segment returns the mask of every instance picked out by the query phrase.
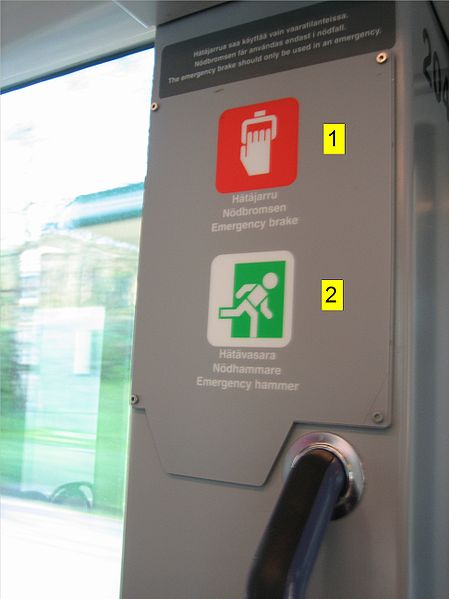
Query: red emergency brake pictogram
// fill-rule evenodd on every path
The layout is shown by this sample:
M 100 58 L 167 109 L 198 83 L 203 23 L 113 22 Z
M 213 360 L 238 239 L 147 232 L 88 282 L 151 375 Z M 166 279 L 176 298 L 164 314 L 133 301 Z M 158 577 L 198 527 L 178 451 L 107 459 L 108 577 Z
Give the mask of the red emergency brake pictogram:
M 290 185 L 297 178 L 298 160 L 299 102 L 294 98 L 284 98 L 277 100 L 230 109 L 223 112 L 219 120 L 216 177 L 216 189 L 222 193 L 229 193 Z

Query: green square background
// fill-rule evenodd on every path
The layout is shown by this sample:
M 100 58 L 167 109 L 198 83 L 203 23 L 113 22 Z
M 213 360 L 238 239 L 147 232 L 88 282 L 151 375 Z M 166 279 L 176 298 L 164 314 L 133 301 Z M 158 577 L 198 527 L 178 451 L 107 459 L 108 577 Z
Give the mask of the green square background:
M 268 319 L 260 313 L 258 325 L 258 338 L 281 338 L 283 335 L 284 313 L 285 271 L 285 261 L 272 261 L 270 262 L 240 263 L 235 264 L 234 276 L 234 302 L 233 307 L 237 307 L 242 300 L 235 297 L 238 290 L 245 284 L 252 283 L 261 285 L 264 275 L 271 272 L 278 276 L 278 282 L 275 288 L 268 290 L 268 306 L 273 314 L 273 319 Z M 250 338 L 250 320 L 248 314 L 242 314 L 241 316 L 232 320 L 231 338 Z

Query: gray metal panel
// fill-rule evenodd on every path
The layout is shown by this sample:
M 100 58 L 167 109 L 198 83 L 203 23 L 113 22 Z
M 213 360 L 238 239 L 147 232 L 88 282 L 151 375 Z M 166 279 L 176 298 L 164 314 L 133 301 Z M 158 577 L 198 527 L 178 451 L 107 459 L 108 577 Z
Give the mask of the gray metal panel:
M 422 39 L 422 26 L 430 27 L 433 39 L 436 33 L 426 4 L 400 2 L 397 7 L 398 37 L 393 53 L 396 60 L 396 173 L 394 311 L 394 350 L 392 426 L 383 430 L 338 426 L 331 429 L 351 442 L 363 460 L 367 483 L 362 502 L 349 517 L 331 524 L 313 574 L 306 599 L 448 599 L 448 520 L 449 471 L 447 467 L 448 443 L 448 338 L 447 299 L 449 295 L 447 271 L 448 237 L 447 125 L 442 116 L 442 107 L 428 92 L 421 68 L 426 49 Z M 143 410 L 132 411 L 132 437 L 124 562 L 123 599 L 236 599 L 245 597 L 245 582 L 255 550 L 282 487 L 283 458 L 294 440 L 316 426 L 295 425 L 263 489 L 167 475 L 162 468 L 153 436 Z M 237 21 L 240 15 L 233 6 L 220 20 Z M 361 86 L 357 97 L 363 100 L 366 92 Z M 410 93 L 415 81 L 415 100 Z
M 389 423 L 391 313 L 392 140 L 392 61 L 377 65 L 374 53 L 240 82 L 161 100 L 152 118 L 148 192 L 142 232 L 142 255 L 136 330 L 133 389 L 145 408 L 164 468 L 171 473 L 248 484 L 263 484 L 289 429 L 295 421 L 373 426 L 372 414 L 377 411 L 383 413 L 383 427 Z M 292 342 L 276 351 L 277 361 L 262 364 L 282 367 L 281 381 L 300 384 L 297 392 L 224 391 L 196 386 L 197 377 L 234 378 L 212 373 L 212 364 L 221 362 L 218 349 L 209 344 L 206 337 L 211 264 L 218 255 L 281 250 L 294 254 L 295 274 Z M 222 222 L 222 209 L 232 207 L 232 194 L 219 194 L 215 188 L 217 124 L 221 114 L 230 108 L 291 96 L 300 101 L 299 150 L 299 175 L 292 185 L 277 189 L 278 204 L 287 206 L 289 216 L 299 218 L 299 225 L 238 233 L 211 233 L 211 223 Z M 347 126 L 347 156 L 322 155 L 322 122 L 344 122 Z M 344 312 L 321 312 L 320 279 L 345 279 L 346 305 Z M 358 100 L 361 87 L 367 95 L 363 104 Z M 159 101 L 156 84 L 154 100 Z
M 282 475 L 285 453 L 281 455 L 277 466 L 263 490 L 233 485 L 226 485 L 165 475 L 161 468 L 143 411 L 135 411 L 133 415 L 131 460 L 134 465 L 130 471 L 122 595 L 123 599 L 211 599 L 244 598 L 247 575 L 260 538 L 279 495 L 283 482 Z M 361 504 L 350 516 L 331 525 L 313 573 L 307 599 L 346 599 L 350 596 L 366 599 L 398 599 L 406 596 L 403 574 L 406 564 L 402 559 L 399 535 L 404 515 L 398 481 L 402 480 L 398 462 L 390 460 L 397 452 L 396 437 L 385 431 L 358 432 L 345 429 L 344 436 L 358 450 L 369 478 Z M 287 448 L 302 434 L 311 428 L 296 427 L 288 438 Z
M 414 271 L 415 299 L 413 312 L 415 339 L 413 350 L 411 449 L 413 471 L 412 486 L 412 517 L 411 521 L 413 569 L 411 573 L 413 599 L 424 597 L 449 598 L 449 432 L 449 268 L 449 47 L 428 4 L 420 2 L 413 12 L 412 33 L 415 42 L 413 46 L 413 107 L 414 111 L 413 128 L 409 133 L 413 138 L 413 198 L 415 242 L 414 251 Z M 431 80 L 425 77 L 424 70 Z
M 124 558 L 123 599 L 243 599 L 248 574 L 258 543 L 279 495 L 283 482 L 282 472 L 287 448 L 302 434 L 313 429 L 297 426 L 292 432 L 275 470 L 263 489 L 169 476 L 162 471 L 146 419 L 142 411 L 136 410 L 133 415 L 131 460 L 134 465 L 130 470 L 128 508 Z M 385 431 L 358 431 L 344 430 L 344 437 L 358 450 L 369 478 L 362 502 L 348 517 L 332 523 L 311 580 L 307 599 L 346 599 L 350 597 L 368 599 L 396 599 L 405 597 L 401 580 L 401 563 L 398 548 L 397 529 L 401 506 L 397 491 L 400 478 L 398 463 L 389 458 L 397 452 L 396 439 Z
M 446 0 L 432 0 L 432 4 L 438 16 L 440 22 L 445 32 L 446 38 L 449 39 L 449 2 Z

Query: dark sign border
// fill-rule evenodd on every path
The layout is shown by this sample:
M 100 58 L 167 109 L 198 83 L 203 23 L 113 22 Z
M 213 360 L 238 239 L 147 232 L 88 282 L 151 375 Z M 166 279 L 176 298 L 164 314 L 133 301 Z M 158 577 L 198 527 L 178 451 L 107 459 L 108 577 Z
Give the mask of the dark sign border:
M 372 1 L 330 1 L 276 15 L 170 45 L 163 48 L 162 55 L 159 96 L 163 98 L 283 71 L 389 48 L 395 44 L 395 2 L 376 0 Z M 246 46 L 247 56 L 238 56 L 238 48 Z M 279 32 L 270 38 L 269 32 Z M 254 60 L 246 65 L 243 60 Z M 240 41 L 240 46 L 230 45 Z M 283 48 L 286 55 L 280 55 Z M 276 51 L 280 57 L 274 58 Z M 297 30 L 288 32 L 293 27 Z M 290 55 L 285 51 L 290 48 Z M 299 42 L 290 41 L 297 38 Z

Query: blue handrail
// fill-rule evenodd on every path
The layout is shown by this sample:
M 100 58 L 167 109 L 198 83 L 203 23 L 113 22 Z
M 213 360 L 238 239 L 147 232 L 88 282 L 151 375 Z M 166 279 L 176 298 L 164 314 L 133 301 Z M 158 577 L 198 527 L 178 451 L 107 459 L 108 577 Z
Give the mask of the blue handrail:
M 337 501 L 345 490 L 346 480 L 345 470 L 339 459 L 332 453 L 324 449 L 314 449 L 299 458 L 291 470 L 258 548 L 248 582 L 247 599 L 304 599 L 307 586 L 317 554 Z

